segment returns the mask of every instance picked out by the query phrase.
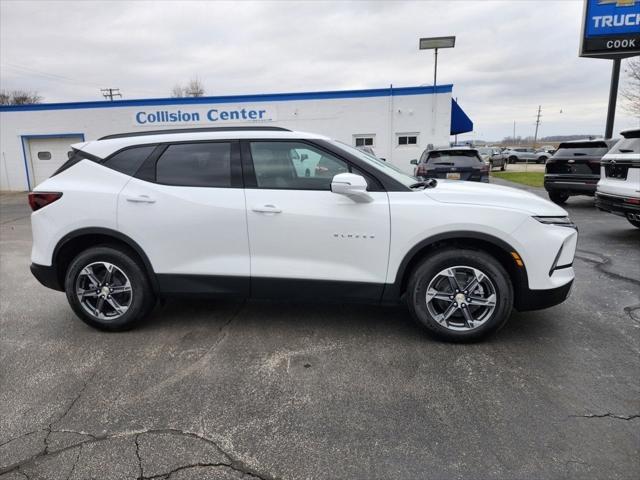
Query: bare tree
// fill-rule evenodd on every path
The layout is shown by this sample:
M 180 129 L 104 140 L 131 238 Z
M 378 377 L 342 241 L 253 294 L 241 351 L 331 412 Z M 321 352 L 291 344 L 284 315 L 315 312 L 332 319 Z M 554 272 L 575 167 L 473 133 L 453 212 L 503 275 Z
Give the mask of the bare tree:
M 2 89 L 0 92 L 0 105 L 19 105 L 41 103 L 42 97 L 38 95 L 38 93 L 34 91 L 16 90 L 11 90 L 11 91 Z
M 176 84 L 173 88 L 171 92 L 171 96 L 175 98 L 181 98 L 185 96 L 183 87 L 178 84 Z
M 626 100 L 622 108 L 635 115 L 640 115 L 640 56 L 635 57 L 631 58 L 626 62 L 626 68 L 624 69 L 627 79 L 626 85 L 621 90 L 622 97 Z
M 197 77 L 190 80 L 185 90 L 185 95 L 192 97 L 203 97 L 205 92 L 204 87 Z
M 171 96 L 175 98 L 190 97 L 200 97 L 204 96 L 205 92 L 204 87 L 199 79 L 197 77 L 190 80 L 185 87 L 178 84 L 174 86 L 171 92 Z

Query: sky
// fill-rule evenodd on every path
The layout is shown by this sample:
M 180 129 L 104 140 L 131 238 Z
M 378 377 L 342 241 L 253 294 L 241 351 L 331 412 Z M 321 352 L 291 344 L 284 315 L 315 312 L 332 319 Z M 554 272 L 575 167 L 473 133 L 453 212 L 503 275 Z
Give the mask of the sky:
M 604 133 L 612 61 L 578 57 L 583 0 L 502 0 L 394 2 L 376 1 L 338 2 L 312 1 L 245 2 L 183 1 L 73 1 L 69 2 L 0 0 L 0 88 L 36 90 L 47 102 L 102 100 L 100 88 L 117 87 L 126 99 L 168 97 L 173 86 L 197 76 L 208 95 L 267 93 L 431 85 L 433 81 L 433 52 L 417 50 L 419 37 L 456 35 L 456 48 L 439 51 L 437 84 L 453 83 L 453 95 L 475 123 L 474 132 L 466 137 L 496 140 L 512 135 L 514 120 L 517 136 L 534 135 L 536 108 L 543 106 L 539 136 Z M 640 119 L 625 112 L 620 98 L 614 131 L 640 126 Z

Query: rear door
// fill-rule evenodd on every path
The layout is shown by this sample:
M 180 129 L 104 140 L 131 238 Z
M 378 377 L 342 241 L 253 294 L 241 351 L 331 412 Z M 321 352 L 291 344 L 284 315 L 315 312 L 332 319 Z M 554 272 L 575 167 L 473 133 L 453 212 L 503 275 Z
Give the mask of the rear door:
M 120 193 L 118 200 L 118 224 L 120 231 L 135 240 L 147 254 L 158 277 L 161 289 L 169 293 L 249 294 L 249 250 L 238 141 L 178 143 L 158 146 Z
M 357 202 L 345 196 L 330 192 L 330 184 L 334 175 L 346 172 L 361 173 L 344 160 L 318 146 L 302 141 L 277 141 L 257 140 L 243 144 L 243 162 L 245 177 L 249 239 L 251 256 L 252 295 L 272 297 L 282 295 L 289 298 L 346 298 L 379 299 L 385 282 L 388 259 L 390 235 L 390 219 L 388 197 L 384 191 L 370 191 L 372 202 Z M 310 167 L 301 168 L 294 162 L 303 157 Z M 369 179 L 371 190 L 374 179 Z

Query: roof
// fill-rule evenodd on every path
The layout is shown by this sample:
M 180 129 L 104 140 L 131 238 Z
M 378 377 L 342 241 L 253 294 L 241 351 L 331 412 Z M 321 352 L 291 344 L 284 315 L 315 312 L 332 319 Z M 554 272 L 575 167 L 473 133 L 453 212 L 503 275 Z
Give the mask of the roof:
M 16 105 L 0 106 L 0 112 L 50 110 L 130 107 L 143 106 L 186 105 L 235 103 L 310 100 L 362 98 L 434 94 L 448 93 L 452 92 L 453 84 L 435 86 L 401 87 L 397 88 L 393 87 L 374 89 L 305 92 L 285 93 L 276 93 L 245 95 L 193 97 L 136 99 L 126 100 L 77 102 L 63 103 L 48 103 L 25 105 Z
M 307 139 L 330 140 L 325 136 L 313 133 L 273 129 L 263 130 L 257 129 L 244 129 L 209 131 L 193 131 L 166 133 L 162 133 L 140 136 L 119 136 L 75 144 L 71 146 L 102 159 L 123 148 L 134 145 L 142 145 L 171 142 L 214 140 L 231 140 L 247 138 L 256 139 L 287 139 L 298 140 Z

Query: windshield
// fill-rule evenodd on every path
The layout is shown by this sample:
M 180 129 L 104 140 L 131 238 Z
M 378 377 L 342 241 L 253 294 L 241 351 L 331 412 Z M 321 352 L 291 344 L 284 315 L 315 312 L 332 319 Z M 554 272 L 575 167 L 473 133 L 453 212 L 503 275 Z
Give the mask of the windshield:
M 408 187 L 414 185 L 419 180 L 405 173 L 397 167 L 387 162 L 381 160 L 376 157 L 369 154 L 340 141 L 332 140 L 330 142 L 342 149 L 346 150 L 353 155 L 365 161 L 373 167 L 389 176 Z

